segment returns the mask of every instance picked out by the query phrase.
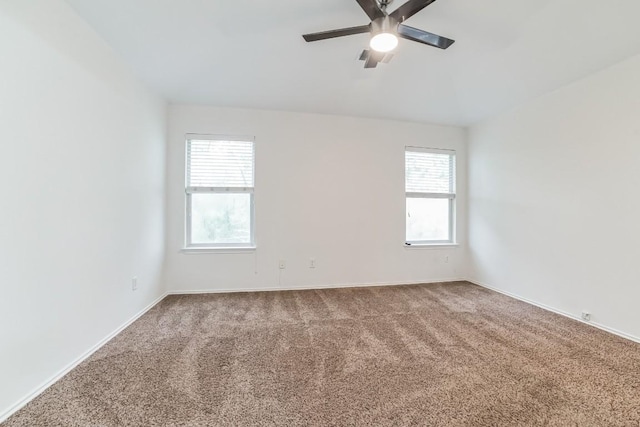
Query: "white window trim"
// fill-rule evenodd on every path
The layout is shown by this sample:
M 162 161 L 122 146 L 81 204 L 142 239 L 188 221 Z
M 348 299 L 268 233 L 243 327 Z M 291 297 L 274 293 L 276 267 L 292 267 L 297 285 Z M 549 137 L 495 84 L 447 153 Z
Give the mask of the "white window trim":
M 225 141 L 240 141 L 253 142 L 255 145 L 255 137 L 248 135 L 235 135 L 213 134 L 207 134 L 189 133 L 185 133 L 185 141 L 192 140 L 202 140 Z
M 252 247 L 247 246 L 245 247 L 216 247 L 218 248 L 210 247 L 205 248 L 189 247 L 181 248 L 178 252 L 185 254 L 212 254 L 210 253 L 219 254 L 249 254 L 254 253 L 258 248 L 254 246 Z
M 420 244 L 414 244 L 405 242 L 403 246 L 405 249 L 409 250 L 432 249 L 456 249 L 461 245 L 458 243 L 442 243 Z
M 409 146 L 405 146 L 405 151 L 418 152 L 438 154 L 456 155 L 456 150 L 451 149 L 431 148 L 427 147 Z
M 446 240 L 405 240 L 405 248 L 428 248 L 432 247 L 437 248 L 450 247 L 454 247 L 458 246 L 457 240 L 456 215 L 457 177 L 457 155 L 456 150 L 413 146 L 405 146 L 404 155 L 407 151 L 412 152 L 417 152 L 439 154 L 446 154 L 451 156 L 452 167 L 453 193 L 446 194 L 438 193 L 406 192 L 405 186 L 405 239 L 406 239 L 407 220 L 406 209 L 406 200 L 409 198 L 426 198 L 449 199 L 449 228 L 448 233 L 450 238 Z M 405 178 L 406 176 L 406 161 L 405 163 Z
M 253 165 L 252 163 L 254 182 L 254 187 L 195 187 L 185 185 L 185 216 L 184 247 L 179 250 L 183 253 L 235 253 L 252 252 L 256 249 L 255 228 L 255 199 L 254 195 L 255 187 L 255 137 L 251 136 L 226 135 L 218 134 L 203 134 L 187 133 L 185 136 L 185 184 L 188 179 L 187 174 L 189 158 L 188 155 L 188 145 L 190 140 L 233 141 L 244 141 L 253 143 Z M 192 209 L 191 196 L 196 193 L 216 193 L 239 194 L 250 194 L 250 242 L 234 243 L 219 243 L 221 244 L 210 243 L 200 244 L 191 242 L 191 227 Z

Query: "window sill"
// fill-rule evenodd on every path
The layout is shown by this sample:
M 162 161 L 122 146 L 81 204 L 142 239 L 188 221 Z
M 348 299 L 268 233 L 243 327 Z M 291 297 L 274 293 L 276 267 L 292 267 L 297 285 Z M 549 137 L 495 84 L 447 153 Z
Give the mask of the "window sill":
M 426 243 L 424 244 L 418 244 L 404 245 L 405 250 L 406 249 L 435 249 L 452 248 L 456 248 L 460 246 L 458 243 Z
M 193 247 L 183 248 L 179 250 L 180 253 L 187 254 L 232 254 L 251 253 L 255 252 L 256 248 L 255 245 L 251 247 Z

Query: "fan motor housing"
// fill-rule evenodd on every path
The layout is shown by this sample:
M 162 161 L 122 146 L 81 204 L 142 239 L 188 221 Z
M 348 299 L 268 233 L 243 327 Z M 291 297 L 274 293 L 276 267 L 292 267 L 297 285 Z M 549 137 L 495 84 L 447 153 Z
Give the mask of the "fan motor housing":
M 399 21 L 388 15 L 387 16 L 380 18 L 371 21 L 371 34 L 374 35 L 382 33 L 388 33 L 397 34 L 397 28 L 399 24 Z

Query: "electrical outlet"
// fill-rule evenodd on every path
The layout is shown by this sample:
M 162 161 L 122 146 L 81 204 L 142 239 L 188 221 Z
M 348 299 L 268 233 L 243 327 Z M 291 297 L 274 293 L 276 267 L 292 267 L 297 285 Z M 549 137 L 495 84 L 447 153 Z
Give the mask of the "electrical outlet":
M 316 266 L 316 262 L 315 257 L 314 259 L 313 257 L 309 259 L 309 268 L 315 268 Z
M 445 263 L 449 263 L 449 256 L 447 256 L 449 255 L 445 256 L 444 261 Z
M 137 277 L 133 277 L 131 282 L 132 286 L 132 291 L 136 291 L 138 286 L 138 279 Z
M 591 321 L 591 313 L 590 313 L 587 311 L 582 311 L 581 318 L 585 321 Z
M 285 269 L 286 267 L 286 261 L 284 260 L 280 260 L 279 263 L 279 268 L 281 269 Z

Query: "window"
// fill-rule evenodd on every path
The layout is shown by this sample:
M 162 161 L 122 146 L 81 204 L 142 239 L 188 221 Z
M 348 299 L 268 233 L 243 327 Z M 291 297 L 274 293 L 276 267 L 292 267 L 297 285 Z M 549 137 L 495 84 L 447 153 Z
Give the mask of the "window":
M 254 146 L 253 138 L 241 138 L 222 136 L 202 136 L 190 135 L 186 143 L 186 248 L 251 247 L 255 246 L 254 231 Z
M 454 242 L 455 196 L 455 151 L 441 150 L 412 147 L 406 147 L 405 154 L 406 225 L 406 244 L 445 244 Z

